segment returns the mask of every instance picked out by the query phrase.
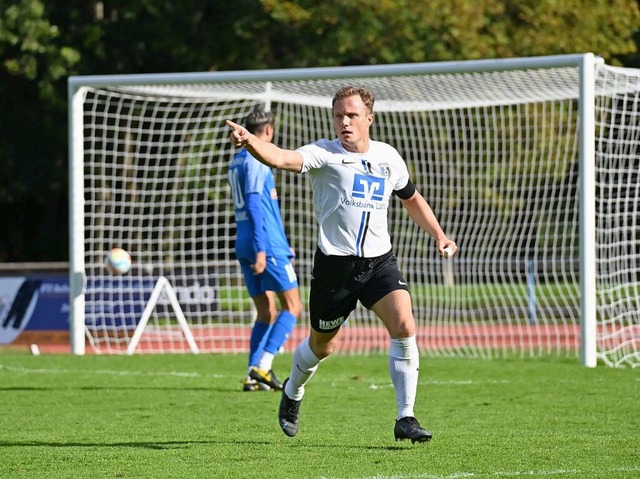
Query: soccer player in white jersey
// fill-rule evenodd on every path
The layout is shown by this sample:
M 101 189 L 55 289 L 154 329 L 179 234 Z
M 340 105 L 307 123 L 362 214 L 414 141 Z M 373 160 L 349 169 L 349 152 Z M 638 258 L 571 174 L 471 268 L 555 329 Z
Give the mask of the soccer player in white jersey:
M 249 368 L 243 386 L 243 391 L 254 391 L 272 389 L 281 390 L 282 385 L 273 372 L 272 365 L 274 357 L 287 340 L 302 312 L 302 305 L 299 294 L 297 278 L 291 262 L 293 252 L 286 237 L 279 208 L 278 196 L 272 170 L 255 159 L 246 149 L 242 149 L 234 157 L 229 166 L 228 179 L 232 192 L 237 230 L 235 247 L 236 257 L 240 264 L 248 292 L 256 307 L 257 315 L 250 337 Z M 272 113 L 257 108 L 248 115 L 243 122 L 247 130 L 263 141 L 269 142 L 273 141 L 275 120 Z M 273 292 L 278 296 L 282 311 L 277 314 Z
M 441 255 L 454 254 L 458 247 L 444 233 L 431 208 L 410 180 L 405 162 L 396 150 L 387 144 L 370 139 L 370 126 L 374 120 L 374 95 L 366 88 L 346 87 L 337 91 L 333 99 L 333 123 L 337 139 L 331 140 L 323 139 L 295 150 L 286 150 L 258 138 L 240 125 L 226 121 L 232 130 L 230 140 L 236 146 L 245 147 L 260 161 L 271 167 L 311 175 L 315 212 L 319 227 L 318 247 L 314 259 L 309 305 L 311 327 L 310 334 L 296 348 L 290 375 L 284 383 L 278 415 L 281 428 L 287 436 L 296 436 L 299 426 L 300 406 L 307 384 L 322 361 L 336 349 L 338 330 L 359 301 L 382 321 L 390 334 L 389 368 L 397 402 L 397 414 L 394 429 L 395 440 L 430 441 L 433 435 L 421 426 L 413 414 L 418 382 L 419 354 L 416 342 L 416 327 L 407 283 L 400 272 L 393 252 L 388 231 L 387 212 L 391 194 L 397 196 L 415 223 L 432 236 Z

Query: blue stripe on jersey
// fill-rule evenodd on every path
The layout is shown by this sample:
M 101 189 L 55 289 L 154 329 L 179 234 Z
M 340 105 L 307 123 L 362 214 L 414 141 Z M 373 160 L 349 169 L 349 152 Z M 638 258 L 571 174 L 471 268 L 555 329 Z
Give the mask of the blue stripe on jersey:
M 356 241 L 356 256 L 364 256 L 364 252 L 363 247 L 365 242 L 366 236 L 368 229 L 368 225 L 371 213 L 364 211 L 362 215 L 360 226 L 358 234 Z

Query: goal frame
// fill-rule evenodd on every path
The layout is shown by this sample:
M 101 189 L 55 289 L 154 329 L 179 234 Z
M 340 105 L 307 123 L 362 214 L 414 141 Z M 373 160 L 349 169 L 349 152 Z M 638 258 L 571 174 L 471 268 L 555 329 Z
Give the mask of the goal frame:
M 517 69 L 529 69 L 578 67 L 580 80 L 578 105 L 579 119 L 579 252 L 580 310 L 581 318 L 580 361 L 583 366 L 595 367 L 597 363 L 596 310 L 596 233 L 595 210 L 595 103 L 594 69 L 599 59 L 590 53 L 533 57 L 403 64 L 242 71 L 73 76 L 68 79 L 69 149 L 69 251 L 70 311 L 69 320 L 71 352 L 76 355 L 85 355 L 85 309 L 84 232 L 83 125 L 82 102 L 85 87 L 94 87 L 172 84 L 299 80 L 369 77 L 394 74 L 403 75 L 496 72 Z

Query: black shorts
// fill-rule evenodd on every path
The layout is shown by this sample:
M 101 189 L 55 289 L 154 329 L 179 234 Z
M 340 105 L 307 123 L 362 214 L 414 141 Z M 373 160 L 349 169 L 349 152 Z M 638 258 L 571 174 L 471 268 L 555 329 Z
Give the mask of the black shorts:
M 309 300 L 310 318 L 311 327 L 317 332 L 330 332 L 338 329 L 356 307 L 358 299 L 368 310 L 379 300 L 392 291 L 400 289 L 408 291 L 408 287 L 398 267 L 396 259 L 392 251 L 376 258 L 362 258 L 354 256 L 327 256 L 318 249 L 315 253 Z

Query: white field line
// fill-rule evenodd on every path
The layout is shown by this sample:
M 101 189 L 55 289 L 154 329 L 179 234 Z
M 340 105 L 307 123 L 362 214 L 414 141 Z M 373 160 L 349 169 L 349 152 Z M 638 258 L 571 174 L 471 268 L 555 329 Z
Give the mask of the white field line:
M 455 472 L 450 474 L 442 475 L 423 473 L 400 474 L 388 475 L 363 476 L 355 479 L 475 479 L 511 477 L 539 477 L 570 476 L 581 477 L 585 475 L 590 475 L 597 474 L 603 477 L 617 477 L 617 474 L 626 473 L 640 473 L 640 466 L 635 467 L 626 467 L 603 469 L 567 469 L 545 470 L 505 471 L 483 472 Z M 336 477 L 325 477 L 323 476 L 317 479 L 341 479 Z
M 0 370 L 4 370 L 24 374 L 89 374 L 93 375 L 98 374 L 120 376 L 165 376 L 188 377 L 194 378 L 199 377 L 210 377 L 219 378 L 230 377 L 223 375 L 209 374 L 205 375 L 193 372 L 161 371 L 152 372 L 150 371 L 122 371 L 94 369 L 73 369 L 57 368 L 53 369 L 37 368 L 27 368 L 4 365 L 0 364 Z
M 473 386 L 483 384 L 508 384 L 512 381 L 504 380 L 490 380 L 484 381 L 462 380 L 428 380 L 419 382 L 420 385 L 440 385 L 469 386 Z M 373 390 L 385 388 L 393 388 L 393 383 L 377 384 L 372 383 L 368 388 Z
M 94 369 L 38 368 L 29 368 L 13 366 L 9 366 L 0 364 L 0 371 L 3 370 L 23 374 L 88 374 L 95 375 L 97 374 L 119 376 L 167 376 L 191 378 L 197 378 L 201 377 L 221 379 L 232 378 L 236 379 L 237 375 L 209 374 L 203 374 L 195 372 L 163 371 L 125 371 Z M 426 380 L 419 383 L 421 385 L 458 385 L 463 386 L 485 384 L 507 384 L 511 381 L 502 380 L 474 381 L 470 380 Z M 392 382 L 381 384 L 372 383 L 368 388 L 373 390 L 393 387 Z M 336 377 L 326 378 L 326 381 L 336 382 Z M 318 377 L 313 379 L 322 383 L 323 377 Z

